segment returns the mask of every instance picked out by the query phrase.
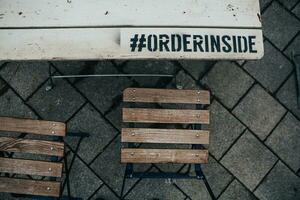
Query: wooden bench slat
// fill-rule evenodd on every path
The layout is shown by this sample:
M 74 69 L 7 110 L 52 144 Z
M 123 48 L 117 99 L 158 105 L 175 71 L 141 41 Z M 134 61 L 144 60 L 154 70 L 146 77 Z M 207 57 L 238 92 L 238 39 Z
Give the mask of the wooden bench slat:
M 126 149 L 121 149 L 121 162 L 124 163 L 180 163 L 184 164 L 193 163 L 207 163 L 208 161 L 208 151 L 206 150 L 198 150 L 168 149 L 140 149 L 124 148 Z
M 33 140 L 16 138 L 4 137 L 0 137 L 0 151 L 13 152 L 28 153 L 46 155 L 57 156 L 62 157 L 64 153 L 64 143 L 60 142 L 47 141 L 41 140 Z
M 25 133 L 29 133 L 43 135 L 61 136 L 65 136 L 66 125 L 65 124 L 60 122 L 46 121 L 38 120 L 26 119 L 22 119 L 6 117 L 0 117 L 0 130 L 5 131 L 20 132 Z
M 0 192 L 15 193 L 19 194 L 34 195 L 48 196 L 55 197 L 59 197 L 60 193 L 60 182 L 48 181 L 40 181 L 34 180 L 18 179 L 12 178 L 0 177 Z
M 14 0 L 1 0 L 0 14 L 1 13 L 0 27 L 10 27 L 14 28 L 27 27 L 99 27 L 112 27 L 125 26 L 132 27 L 136 26 L 161 27 L 176 27 L 180 26 L 195 27 L 252 27 L 261 28 L 261 22 L 259 16 L 256 15 L 260 13 L 259 1 L 255 0 L 225 0 L 221 1 L 203 0 L 177 0 L 175 3 L 174 0 L 164 0 L 163 4 L 158 0 L 147 1 L 135 0 L 123 0 L 121 4 L 119 0 L 111 0 L 101 1 L 95 0 L 75 1 L 69 2 L 58 0 L 28 0 L 24 1 Z
M 126 102 L 136 102 L 157 103 L 176 103 L 197 104 L 210 104 L 210 95 L 209 91 L 203 90 L 189 90 L 167 89 L 160 89 L 140 88 L 126 88 L 123 94 L 123 101 Z
M 134 108 L 123 108 L 123 122 L 128 122 L 151 123 L 179 123 L 202 124 L 209 124 L 209 111 L 207 110 L 195 110 L 173 109 L 154 109 Z
M 1 157 L 0 160 L 0 172 L 18 174 L 35 175 L 42 176 L 57 177 L 61 177 L 62 175 L 62 167 L 63 167 L 62 163 L 58 163 L 42 161 L 27 160 L 19 159 L 14 159 Z
M 157 129 L 137 128 L 122 128 L 121 142 L 125 142 L 148 143 L 163 143 L 184 144 L 209 144 L 209 131 L 199 130 L 174 129 Z

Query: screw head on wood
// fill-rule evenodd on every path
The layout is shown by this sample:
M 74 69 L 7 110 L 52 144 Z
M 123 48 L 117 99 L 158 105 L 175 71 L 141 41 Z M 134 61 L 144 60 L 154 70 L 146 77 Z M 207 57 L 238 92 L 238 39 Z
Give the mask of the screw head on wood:
M 135 133 L 133 132 L 130 134 L 133 136 L 135 136 Z
M 52 126 L 56 126 L 55 122 L 54 124 L 53 122 Z
M 199 157 L 199 154 L 195 154 L 196 157 Z
M 134 152 L 131 152 L 130 155 L 133 156 L 134 154 Z
M 52 168 L 49 168 L 48 171 L 52 171 Z
M 47 187 L 47 190 L 50 191 L 52 189 L 49 187 Z
M 196 134 L 196 137 L 199 137 L 199 134 Z
M 50 147 L 50 150 L 53 151 L 54 149 L 54 147 Z
M 55 131 L 50 132 L 53 134 L 55 134 Z

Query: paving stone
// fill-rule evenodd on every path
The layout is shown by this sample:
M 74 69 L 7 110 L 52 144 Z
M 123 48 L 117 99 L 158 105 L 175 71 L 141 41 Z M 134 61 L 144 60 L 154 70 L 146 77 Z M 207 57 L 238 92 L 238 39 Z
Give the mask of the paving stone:
M 226 169 L 223 168 L 214 158 L 210 157 L 209 158 L 209 162 L 206 164 L 201 165 L 203 172 L 206 177 L 209 184 L 215 196 L 217 197 L 222 191 L 230 182 L 233 178 Z M 203 199 L 211 199 L 209 198 L 205 198 L 210 195 L 207 193 L 205 185 L 203 185 L 203 181 L 199 180 L 176 180 L 176 184 L 193 199 L 199 199 L 198 195 L 199 196 L 203 197 Z M 192 175 L 195 175 L 194 170 L 192 167 Z
M 49 64 L 46 62 L 11 62 L 6 65 L 1 69 L 0 74 L 19 95 L 24 99 L 25 99 L 33 93 L 48 77 L 48 70 Z
M 208 74 L 202 81 L 205 84 L 211 89 L 212 93 L 216 95 L 228 108 L 232 108 L 242 96 L 251 86 L 254 82 L 252 78 L 249 76 L 233 62 L 218 62 Z
M 0 80 L 0 96 L 6 92 L 9 88 L 9 87 L 1 78 Z
M 119 200 L 119 196 L 118 198 L 107 186 L 103 185 L 99 191 L 90 199 L 93 200 Z
M 266 144 L 272 148 L 277 155 L 283 160 L 296 172 L 300 169 L 300 155 L 299 157 L 300 148 L 299 143 L 300 145 L 300 121 L 299 121 L 291 114 L 289 112 L 276 128 L 267 140 Z
M 124 77 L 103 77 L 99 78 L 86 78 L 79 81 L 74 85 L 95 105 L 101 112 L 105 113 L 112 106 L 114 101 L 118 101 L 121 99 L 121 95 L 124 89 L 128 87 L 132 84 L 128 78 Z M 108 74 L 118 73 L 118 72 L 111 63 L 103 62 L 99 62 L 95 69 L 95 74 Z
M 1 92 L 0 97 L 0 116 L 16 117 L 25 118 L 37 118 L 33 111 L 26 105 L 22 102 L 22 101 L 12 90 L 8 88 Z
M 182 65 L 184 69 L 188 71 L 191 76 L 196 80 L 199 80 L 209 68 L 213 66 L 215 63 L 214 61 L 210 61 L 196 60 L 179 60 L 180 64 Z
M 276 95 L 279 100 L 299 118 L 300 118 L 300 109 L 298 108 L 297 99 L 296 79 L 296 78 L 295 74 L 294 73 L 280 89 Z
M 298 17 L 300 18 L 300 3 L 298 3 L 296 7 L 293 9 L 293 13 Z
M 262 16 L 263 26 L 263 32 L 265 36 L 269 39 L 281 50 L 285 47 L 292 38 L 296 35 L 300 28 L 300 21 L 297 20 L 294 16 L 289 13 L 280 5 L 275 1 L 271 4 L 271 5 Z
M 255 61 L 248 61 L 244 66 L 245 69 L 257 80 L 265 87 L 270 91 L 273 92 L 277 89 L 290 73 L 293 69 L 293 66 L 291 62 L 280 53 L 282 52 L 277 51 L 267 40 L 264 44 L 265 50 L 265 55 L 261 60 Z
M 259 3 L 260 1 L 260 6 L 261 10 L 265 9 L 267 6 L 272 0 L 260 0 Z
M 64 75 L 86 75 L 95 74 L 95 71 L 98 65 L 106 65 L 110 66 L 112 64 L 108 61 L 56 61 L 51 63 L 53 63 L 53 64 L 58 70 L 60 72 Z M 73 83 L 76 83 L 81 81 L 85 79 L 86 78 L 69 78 L 67 79 Z M 102 77 L 97 77 L 100 78 Z
M 80 72 L 84 71 L 85 68 L 88 68 L 87 71 L 92 71 L 93 65 L 92 64 L 88 64 L 88 62 L 84 61 L 53 61 L 51 62 L 62 74 L 67 75 L 76 75 L 81 74 Z M 93 63 L 98 63 L 95 61 L 90 61 Z
M 203 181 L 201 180 L 193 179 L 187 180 L 181 179 L 179 179 L 174 181 L 176 185 L 178 185 L 183 191 L 185 193 L 192 199 L 199 200 L 210 200 L 212 199 Z
M 298 177 L 289 170 L 282 162 L 278 162 L 276 165 L 268 175 L 263 181 L 261 185 L 259 186 L 255 192 L 255 194 L 259 199 L 264 200 L 293 200 L 300 199 L 300 178 Z
M 176 77 L 176 81 L 175 83 L 177 88 L 180 89 L 200 89 L 200 88 L 194 80 L 187 74 L 182 70 L 181 70 L 177 73 Z M 169 88 L 173 88 L 175 87 L 173 82 L 168 85 Z
M 248 190 L 239 182 L 235 179 L 229 186 L 221 196 L 219 199 L 220 200 L 231 200 L 235 199 L 248 200 L 256 200 L 257 198 Z
M 245 124 L 262 140 L 267 136 L 285 113 L 285 109 L 272 97 L 266 92 L 258 85 L 255 85 L 233 111 L 234 114 Z
M 122 113 L 122 109 L 124 106 L 125 105 L 121 102 L 120 104 L 110 110 L 105 117 L 117 128 L 118 128 L 119 131 L 121 131 L 122 123 L 122 117 L 121 119 Z
M 80 107 L 85 101 L 83 97 L 69 84 L 64 80 L 59 80 L 54 88 L 50 91 L 46 91 L 46 87 L 49 85 L 46 83 L 29 99 L 28 103 L 40 114 L 42 118 L 47 120 L 62 121 L 64 122 L 70 118 Z
M 185 199 L 186 196 L 172 184 L 168 183 L 167 183 L 165 179 L 142 179 L 134 188 L 125 198 L 125 199 L 132 200 L 151 200 L 155 199 L 172 200 L 181 200 Z
M 221 163 L 229 170 L 242 182 L 252 191 L 263 178 L 272 167 L 277 159 L 275 155 L 270 151 L 261 143 L 260 143 L 256 137 L 252 135 L 249 131 L 246 131 L 232 148 L 228 152 L 222 159 Z
M 135 61 L 130 61 L 123 67 L 122 68 L 125 73 L 138 74 L 171 74 L 171 75 L 175 74 L 177 68 L 172 62 L 165 60 L 160 60 L 162 61 L 156 60 L 137 60 Z M 138 82 L 140 87 L 156 87 L 159 81 L 162 80 L 169 81 L 172 79 L 168 78 L 150 77 L 134 77 L 132 78 Z
M 127 60 L 113 60 L 113 61 L 116 65 L 120 66 L 126 63 L 127 62 L 129 61 Z
M 101 155 L 93 162 L 91 166 L 102 179 L 119 195 L 121 194 L 121 191 L 125 169 L 126 165 L 120 163 L 120 149 L 121 147 L 120 136 L 113 141 Z M 132 187 L 137 180 L 138 179 L 127 179 L 126 182 L 126 186 L 124 192 L 124 194 Z
M 83 162 L 76 156 L 73 164 L 69 172 L 70 192 L 71 196 L 79 198 L 88 199 L 103 183 Z M 71 153 L 68 156 L 68 160 L 71 161 L 74 155 L 75 154 Z M 65 195 L 67 195 L 67 187 L 65 187 L 64 194 Z M 72 162 L 67 162 L 70 164 Z
M 237 60 L 239 61 L 235 61 L 237 62 L 239 66 L 241 66 L 247 62 L 244 60 Z
M 210 107 L 211 120 L 211 124 L 209 126 L 210 134 L 210 138 L 209 151 L 217 158 L 215 159 L 220 159 L 221 157 L 236 139 L 245 129 L 245 127 L 234 117 L 221 105 L 216 101 L 213 101 L 212 105 Z
M 289 9 L 290 9 L 296 5 L 298 1 L 299 0 L 279 0 L 279 2 L 280 2 Z
M 296 38 L 293 41 L 284 52 L 286 56 L 287 55 L 291 60 L 292 58 L 292 52 L 295 55 L 299 55 L 300 53 L 300 47 L 299 49 L 300 43 L 300 34 L 298 34 Z M 300 11 L 300 7 L 299 5 L 299 9 Z
M 118 134 L 116 130 L 111 127 L 93 107 L 89 104 L 88 104 L 82 108 L 68 123 L 68 131 L 73 132 L 78 132 L 89 133 L 89 137 L 82 139 L 80 146 L 78 150 L 78 154 L 85 162 L 90 163 L 95 156 L 102 151 L 105 146 Z M 71 146 L 74 151 L 78 143 L 79 137 L 66 137 L 65 141 Z

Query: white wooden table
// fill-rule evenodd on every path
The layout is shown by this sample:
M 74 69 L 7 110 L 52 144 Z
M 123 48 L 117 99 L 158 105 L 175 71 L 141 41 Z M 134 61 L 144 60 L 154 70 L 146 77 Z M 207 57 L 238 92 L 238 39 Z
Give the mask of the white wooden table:
M 0 60 L 60 60 L 115 59 L 228 59 L 232 60 L 241 59 L 260 59 L 263 55 L 263 44 L 259 0 L 119 0 L 0 0 Z

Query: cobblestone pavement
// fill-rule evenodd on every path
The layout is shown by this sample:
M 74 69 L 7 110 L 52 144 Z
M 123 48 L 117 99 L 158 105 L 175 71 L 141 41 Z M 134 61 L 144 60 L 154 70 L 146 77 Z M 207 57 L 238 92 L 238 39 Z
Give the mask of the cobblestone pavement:
M 0 116 L 10 116 L 62 121 L 67 123 L 69 131 L 90 132 L 90 137 L 82 140 L 72 137 L 66 137 L 67 158 L 73 165 L 69 167 L 70 177 L 70 191 L 72 196 L 87 199 L 103 198 L 109 200 L 119 199 L 124 171 L 124 166 L 120 164 L 120 142 L 121 94 L 124 89 L 131 86 L 141 87 L 174 88 L 174 79 L 166 78 L 98 78 L 57 80 L 55 89 L 47 92 L 46 88 L 49 83 L 48 76 L 48 65 L 52 66 L 54 74 L 132 73 L 164 73 L 176 75 L 177 82 L 184 88 L 208 88 L 212 94 L 212 103 L 210 107 L 212 115 L 209 164 L 203 165 L 203 170 L 206 175 L 214 193 L 218 199 L 229 199 L 296 200 L 300 198 L 300 110 L 297 106 L 295 72 L 291 59 L 291 52 L 300 53 L 300 0 L 262 0 L 261 2 L 265 41 L 265 57 L 258 61 L 237 62 L 221 61 L 217 62 L 199 61 L 110 61 L 68 62 L 0 62 Z M 142 180 L 129 180 L 125 189 L 126 199 L 156 199 L 207 200 L 209 196 L 202 181 L 178 180 L 171 183 L 161 180 Z M 0 194 L 0 199 L 15 199 L 6 194 Z M 67 194 L 66 186 L 63 194 Z M 173 166 L 177 169 L 181 166 Z

